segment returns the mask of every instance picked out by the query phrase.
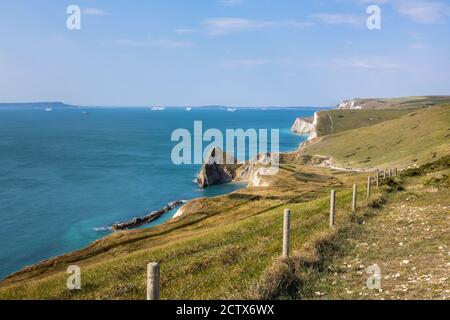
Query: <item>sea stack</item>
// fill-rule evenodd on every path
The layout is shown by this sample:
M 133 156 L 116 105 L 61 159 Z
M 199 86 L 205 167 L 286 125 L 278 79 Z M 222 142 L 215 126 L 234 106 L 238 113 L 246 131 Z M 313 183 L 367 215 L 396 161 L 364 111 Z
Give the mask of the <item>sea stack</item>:
M 207 160 L 203 165 L 197 179 L 197 183 L 201 188 L 205 188 L 209 186 L 223 184 L 231 182 L 235 178 L 236 174 L 236 169 L 241 165 L 238 165 L 236 159 L 219 148 L 215 147 L 211 152 Z

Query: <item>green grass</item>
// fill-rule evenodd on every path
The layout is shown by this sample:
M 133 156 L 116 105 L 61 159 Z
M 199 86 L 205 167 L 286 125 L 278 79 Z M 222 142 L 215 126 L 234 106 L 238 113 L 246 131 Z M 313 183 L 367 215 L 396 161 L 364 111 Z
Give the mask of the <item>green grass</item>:
M 328 195 L 331 187 L 338 189 L 338 201 L 337 222 L 348 214 L 350 202 L 350 186 L 353 181 L 365 182 L 364 175 L 338 175 L 339 179 L 328 177 L 331 182 L 297 182 L 297 190 L 292 188 L 286 175 L 290 175 L 292 185 L 297 180 L 299 172 L 319 173 L 322 169 L 292 166 L 297 170 L 287 171 L 281 174 L 287 180 L 289 188 L 299 193 L 287 193 L 278 198 L 273 194 L 267 199 L 248 201 L 242 192 L 220 198 L 197 200 L 203 204 L 216 204 L 196 210 L 177 221 L 150 231 L 139 231 L 120 233 L 113 237 L 99 242 L 87 249 L 91 255 L 75 253 L 18 274 L 6 280 L 0 288 L 0 299 L 145 299 L 146 264 L 155 260 L 161 264 L 162 276 L 162 298 L 167 299 L 221 299 L 246 297 L 267 270 L 280 255 L 282 244 L 282 223 L 283 209 L 289 207 L 292 211 L 292 250 L 298 250 L 319 232 L 328 229 Z M 67 276 L 65 272 L 67 265 L 78 264 L 82 270 L 82 291 L 76 292 L 67 290 L 65 285 Z M 317 189 L 313 201 L 308 195 L 302 196 L 300 185 L 305 190 Z M 362 200 L 364 191 L 361 187 L 360 194 Z
M 356 99 L 355 106 L 360 106 L 365 109 L 401 109 L 420 108 L 434 106 L 447 103 L 450 103 L 450 96 L 412 96 L 410 97 L 387 98 L 371 99 Z
M 450 104 L 431 108 L 416 110 L 397 119 L 386 121 L 370 126 L 342 132 L 325 137 L 319 142 L 304 147 L 304 153 L 308 155 L 319 155 L 332 157 L 340 166 L 358 168 L 393 167 L 405 167 L 425 163 L 431 161 L 450 153 Z
M 323 293 L 322 299 L 414 299 L 425 300 L 429 299 L 448 300 L 450 296 L 450 284 L 448 277 L 449 255 L 447 254 L 450 237 L 449 231 L 450 227 L 449 211 L 450 203 L 450 186 L 447 179 L 442 179 L 450 174 L 448 158 L 445 162 L 435 163 L 430 167 L 421 167 L 414 175 L 402 174 L 401 184 L 404 190 L 400 192 L 393 192 L 387 195 L 388 202 L 385 206 L 358 228 L 356 232 L 341 243 L 341 254 L 336 256 L 328 263 L 329 267 L 321 273 L 320 280 L 315 282 L 314 291 Z M 366 268 L 376 263 L 381 269 L 381 290 L 371 290 L 366 287 L 367 277 Z
M 305 147 L 302 152 L 282 155 L 282 164 L 278 175 L 267 178 L 272 186 L 265 188 L 247 188 L 225 196 L 193 200 L 189 203 L 183 216 L 155 228 L 120 232 L 98 241 L 81 250 L 43 262 L 12 275 L 0 283 L 0 299 L 144 299 L 146 292 L 146 264 L 155 261 L 161 263 L 162 299 L 297 298 L 312 297 L 326 265 L 339 251 L 337 247 L 347 238 L 356 236 L 355 227 L 377 209 L 369 207 L 364 197 L 367 174 L 337 171 L 305 164 L 316 155 L 331 156 L 341 164 L 354 167 L 396 166 L 401 167 L 433 161 L 444 155 L 450 154 L 449 138 L 450 132 L 450 105 L 426 109 L 402 111 L 332 112 L 336 119 L 335 127 L 342 132 L 325 137 L 319 142 Z M 286 261 L 279 260 L 282 244 L 282 217 L 284 208 L 292 209 L 292 241 L 293 257 Z M 70 291 L 66 289 L 66 268 L 71 265 L 79 265 L 82 271 L 82 291 Z M 330 189 L 338 190 L 337 226 L 334 230 L 328 227 L 329 194 Z M 358 183 L 360 216 L 350 214 L 351 190 L 352 183 Z M 449 182 L 445 175 L 428 178 L 430 187 Z M 373 199 L 380 200 L 381 193 L 392 187 L 388 186 L 374 191 Z
M 324 136 L 338 133 L 363 127 L 371 126 L 382 122 L 397 119 L 412 112 L 417 109 L 390 109 L 384 110 L 366 109 L 364 110 L 337 110 L 323 111 L 319 112 L 319 122 L 318 126 L 319 136 Z

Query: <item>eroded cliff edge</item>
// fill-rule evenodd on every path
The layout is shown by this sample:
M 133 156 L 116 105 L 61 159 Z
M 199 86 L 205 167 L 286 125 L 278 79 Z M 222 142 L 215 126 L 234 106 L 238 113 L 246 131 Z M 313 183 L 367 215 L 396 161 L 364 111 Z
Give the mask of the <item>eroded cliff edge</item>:
M 241 166 L 233 156 L 216 147 L 217 148 L 212 149 L 210 153 L 208 158 L 202 166 L 201 170 L 197 178 L 197 182 L 200 187 L 203 188 L 214 185 L 218 185 L 228 183 L 232 181 L 236 178 L 238 170 Z
M 291 129 L 292 132 L 297 134 L 304 135 L 308 135 L 308 141 L 312 141 L 320 136 L 320 122 L 321 124 L 320 118 L 324 115 L 323 112 L 316 112 L 312 118 L 297 118 L 294 123 Z

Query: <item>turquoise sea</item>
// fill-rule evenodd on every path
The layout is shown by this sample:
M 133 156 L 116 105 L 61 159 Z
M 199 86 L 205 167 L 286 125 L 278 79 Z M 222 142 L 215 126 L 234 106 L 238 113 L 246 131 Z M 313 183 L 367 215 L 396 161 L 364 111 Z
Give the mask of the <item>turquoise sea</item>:
M 236 184 L 224 185 L 201 190 L 192 181 L 200 169 L 199 165 L 174 166 L 171 161 L 171 151 L 176 142 L 171 142 L 172 131 L 179 128 L 193 130 L 194 121 L 202 119 L 204 130 L 215 127 L 225 133 L 225 129 L 273 128 L 280 129 L 280 151 L 295 150 L 306 137 L 290 134 L 290 128 L 297 116 L 313 116 L 314 109 L 241 109 L 236 112 L 229 112 L 222 108 L 194 108 L 190 113 L 181 108 L 171 108 L 158 112 L 145 108 L 55 108 L 50 113 L 41 108 L 13 108 L 1 107 L 0 115 L 0 278 L 33 263 L 80 248 L 110 233 L 105 227 L 117 222 L 144 215 L 151 211 L 158 210 L 171 201 L 218 195 L 230 192 L 243 186 Z M 174 215 L 173 211 L 145 227 L 150 227 L 168 220 Z

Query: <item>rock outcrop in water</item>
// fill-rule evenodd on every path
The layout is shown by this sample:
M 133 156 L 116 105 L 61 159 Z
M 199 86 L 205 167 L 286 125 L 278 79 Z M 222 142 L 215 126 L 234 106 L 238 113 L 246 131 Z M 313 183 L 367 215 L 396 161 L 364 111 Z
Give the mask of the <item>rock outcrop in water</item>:
M 171 202 L 161 210 L 152 212 L 142 218 L 135 218 L 128 222 L 113 224 L 112 229 L 116 231 L 119 230 L 123 230 L 135 228 L 151 222 L 157 219 L 163 215 L 171 210 L 176 208 L 183 204 L 185 202 L 180 200 L 180 201 Z
M 197 183 L 201 188 L 205 188 L 209 186 L 223 184 L 233 181 L 236 176 L 236 171 L 241 165 L 237 164 L 236 160 L 233 156 L 229 155 L 218 147 L 215 147 L 211 152 L 207 160 L 203 165 L 201 170 L 197 178 Z

